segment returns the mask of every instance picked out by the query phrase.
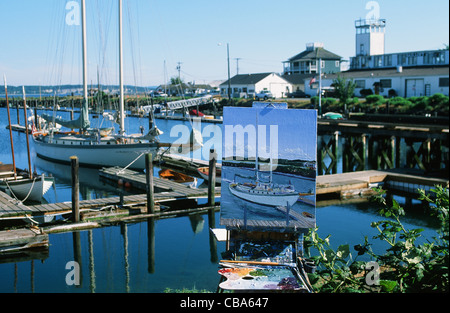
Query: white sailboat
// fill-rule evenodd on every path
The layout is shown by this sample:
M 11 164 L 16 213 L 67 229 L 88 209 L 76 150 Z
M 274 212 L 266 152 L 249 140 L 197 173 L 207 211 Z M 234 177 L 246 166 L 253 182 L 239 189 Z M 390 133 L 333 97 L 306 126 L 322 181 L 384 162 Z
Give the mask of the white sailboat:
M 9 124 L 10 140 L 11 142 L 12 164 L 4 164 L 0 161 L 0 190 L 22 202 L 27 200 L 32 201 L 41 202 L 44 195 L 54 183 L 54 179 L 50 177 L 47 177 L 43 174 L 39 175 L 33 174 L 31 170 L 31 160 L 29 147 L 28 128 L 25 127 L 26 138 L 27 142 L 28 164 L 29 166 L 28 171 L 18 169 L 15 164 L 14 147 L 12 135 L 11 122 L 8 99 L 6 77 L 4 78 L 5 84 L 5 91 Z M 24 109 L 25 121 L 27 120 L 27 111 L 25 95 L 25 89 L 23 88 Z
M 234 182 L 229 184 L 229 191 L 235 196 L 244 200 L 258 204 L 270 206 L 291 206 L 297 202 L 299 195 L 292 184 L 275 184 L 272 180 L 272 155 L 270 155 L 269 182 L 262 182 L 260 178 L 259 160 L 258 151 L 259 148 L 258 143 L 258 132 L 256 132 L 256 140 L 255 177 L 255 183 L 237 183 L 235 178 Z M 258 129 L 258 117 L 259 111 L 256 114 L 256 129 Z
M 37 156 L 50 161 L 69 164 L 71 156 L 78 156 L 80 166 L 97 167 L 110 167 L 115 166 L 145 169 L 145 159 L 141 156 L 148 153 L 156 154 L 161 145 L 156 138 L 162 133 L 155 125 L 146 135 L 138 136 L 129 136 L 125 134 L 124 123 L 124 100 L 122 46 L 122 0 L 119 0 L 119 65 L 120 87 L 120 104 L 119 108 L 120 126 L 119 135 L 104 135 L 99 128 L 90 128 L 88 105 L 87 72 L 86 24 L 85 0 L 81 0 L 82 30 L 83 83 L 84 101 L 78 119 L 67 121 L 59 118 L 44 116 L 48 121 L 52 120 L 70 129 L 79 129 L 79 132 L 51 132 L 44 134 L 35 133 L 33 140 Z

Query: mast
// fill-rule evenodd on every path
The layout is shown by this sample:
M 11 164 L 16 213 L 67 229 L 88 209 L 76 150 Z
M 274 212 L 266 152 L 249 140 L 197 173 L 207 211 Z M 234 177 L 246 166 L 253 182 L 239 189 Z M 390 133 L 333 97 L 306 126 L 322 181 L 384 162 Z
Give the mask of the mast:
M 80 128 L 86 128 L 89 126 L 88 103 L 87 75 L 87 55 L 86 32 L 86 11 L 85 0 L 81 0 L 82 25 L 82 50 L 83 72 L 83 90 L 84 102 L 82 106 L 81 113 L 80 122 Z
M 8 117 L 9 124 L 10 140 L 11 144 L 12 160 L 13 164 L 14 178 L 17 179 L 16 168 L 15 164 L 14 149 L 12 133 L 11 121 L 9 104 L 8 99 L 7 87 L 6 76 L 4 75 L 5 92 L 6 102 Z
M 119 134 L 122 135 L 124 134 L 124 97 L 123 92 L 124 94 L 123 79 L 123 61 L 122 56 L 123 52 L 122 39 L 122 0 L 119 0 L 119 72 L 120 94 L 120 101 L 119 106 L 120 112 L 119 117 L 120 115 L 120 127 Z
M 26 100 L 25 89 L 23 85 L 23 92 L 24 110 L 25 126 L 25 130 L 27 146 L 28 165 L 29 167 L 29 178 L 32 179 L 33 177 L 31 163 L 31 159 L 29 143 L 28 128 L 27 109 L 26 104 Z

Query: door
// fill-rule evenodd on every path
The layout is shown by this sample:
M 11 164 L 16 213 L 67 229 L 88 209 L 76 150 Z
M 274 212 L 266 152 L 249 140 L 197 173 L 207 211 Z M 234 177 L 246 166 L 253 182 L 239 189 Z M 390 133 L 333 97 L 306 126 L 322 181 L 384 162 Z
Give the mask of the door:
M 406 82 L 406 88 L 405 97 L 421 96 L 425 96 L 424 79 L 407 79 Z

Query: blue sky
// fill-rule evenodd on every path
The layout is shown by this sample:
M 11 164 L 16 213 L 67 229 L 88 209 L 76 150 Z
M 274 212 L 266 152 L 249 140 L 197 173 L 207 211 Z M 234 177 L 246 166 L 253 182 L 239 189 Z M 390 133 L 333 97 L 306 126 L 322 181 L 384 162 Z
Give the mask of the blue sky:
M 317 142 L 317 111 L 311 110 L 263 109 L 257 108 L 227 107 L 224 110 L 223 135 L 223 157 L 237 160 L 257 157 L 255 147 L 259 146 L 258 153 L 259 157 L 265 159 L 284 159 L 293 160 L 297 159 L 308 160 L 316 160 Z M 293 136 L 293 130 L 295 130 L 295 136 Z
M 226 0 L 124 0 L 125 83 L 146 86 L 157 85 L 177 75 L 177 63 L 181 61 L 181 76 L 184 81 L 194 81 L 199 84 L 227 78 L 226 42 L 230 47 L 230 64 L 232 76 L 236 74 L 236 58 L 239 58 L 239 73 L 282 72 L 282 62 L 305 49 L 305 44 L 311 42 L 324 42 L 324 47 L 348 60 L 355 52 L 355 37 L 354 20 L 364 18 L 371 10 L 366 9 L 367 0 L 322 0 L 314 1 L 292 0 Z M 6 74 L 9 85 L 81 84 L 80 26 L 68 26 L 65 21 L 67 0 L 0 0 L 0 28 L 3 32 L 0 47 L 0 75 Z M 387 53 L 443 48 L 449 41 L 449 2 L 445 0 L 430 0 L 426 2 L 415 0 L 377 0 L 381 17 L 387 20 L 385 49 Z M 97 68 L 103 84 L 118 84 L 117 27 L 117 0 L 87 0 L 89 81 L 97 83 Z

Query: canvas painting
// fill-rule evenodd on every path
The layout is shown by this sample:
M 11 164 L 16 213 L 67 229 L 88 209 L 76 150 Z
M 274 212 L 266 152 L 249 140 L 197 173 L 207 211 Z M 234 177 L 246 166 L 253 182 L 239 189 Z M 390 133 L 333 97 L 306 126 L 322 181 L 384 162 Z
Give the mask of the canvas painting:
M 255 103 L 252 107 L 225 107 L 223 117 L 222 178 L 221 191 L 221 208 L 220 223 L 228 228 L 264 230 L 291 231 L 315 227 L 316 172 L 317 134 L 317 110 L 306 110 L 288 109 L 286 104 Z

